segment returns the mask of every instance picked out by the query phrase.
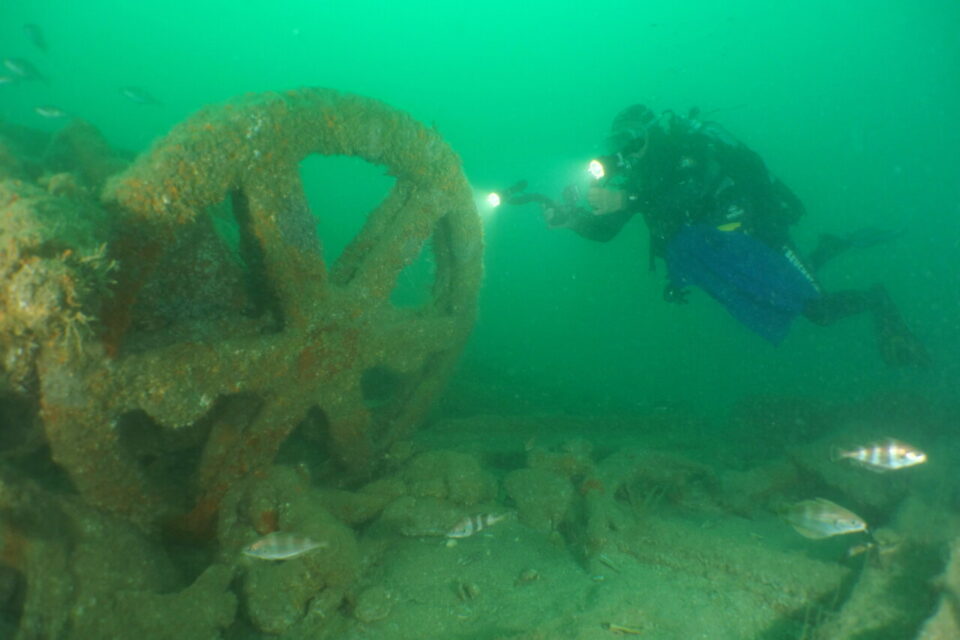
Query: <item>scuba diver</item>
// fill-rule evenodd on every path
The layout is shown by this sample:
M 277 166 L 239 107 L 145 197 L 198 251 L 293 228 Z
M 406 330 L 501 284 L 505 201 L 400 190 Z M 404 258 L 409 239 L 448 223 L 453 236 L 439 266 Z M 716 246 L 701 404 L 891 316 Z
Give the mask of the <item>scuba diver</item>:
M 644 105 L 632 105 L 615 116 L 607 142 L 607 156 L 591 162 L 590 171 L 597 180 L 588 190 L 585 204 L 576 186 L 567 187 L 560 202 L 539 194 L 525 194 L 526 182 L 520 182 L 505 192 L 503 199 L 506 204 L 539 203 L 549 226 L 567 228 L 590 240 L 609 241 L 638 213 L 645 219 L 650 235 L 650 269 L 658 258 L 666 264 L 667 276 L 664 300 L 685 304 L 689 286 L 698 286 L 723 305 L 741 323 L 775 345 L 785 338 L 792 320 L 800 314 L 817 325 L 829 325 L 852 314 L 869 313 L 873 315 L 882 359 L 891 366 L 929 365 L 928 353 L 906 326 L 883 285 L 863 290 L 824 291 L 814 274 L 826 262 L 849 248 L 872 246 L 892 239 L 899 234 L 871 228 L 845 236 L 825 235 L 806 259 L 801 259 L 789 235 L 789 228 L 805 213 L 802 202 L 785 184 L 770 174 L 761 158 L 716 123 L 700 119 L 696 108 L 686 118 L 667 110 L 658 116 Z

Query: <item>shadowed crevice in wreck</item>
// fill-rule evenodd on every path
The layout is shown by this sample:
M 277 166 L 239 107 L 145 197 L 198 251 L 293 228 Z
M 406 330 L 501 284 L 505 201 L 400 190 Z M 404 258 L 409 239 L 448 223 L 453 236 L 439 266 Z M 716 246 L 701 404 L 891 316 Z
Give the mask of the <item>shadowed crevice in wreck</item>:
M 263 247 L 254 236 L 248 200 L 242 190 L 234 190 L 231 194 L 230 202 L 239 233 L 239 252 L 245 267 L 245 278 L 246 290 L 250 300 L 253 314 L 257 316 L 266 315 L 269 319 L 265 329 L 276 334 L 284 329 L 284 316 L 278 295 L 271 285 L 271 281 L 266 269 Z

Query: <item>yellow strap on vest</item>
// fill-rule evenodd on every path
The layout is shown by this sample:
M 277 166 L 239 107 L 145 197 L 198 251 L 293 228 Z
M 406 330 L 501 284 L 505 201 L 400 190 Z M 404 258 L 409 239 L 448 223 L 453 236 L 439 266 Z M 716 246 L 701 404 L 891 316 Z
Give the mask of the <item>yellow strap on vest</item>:
M 734 231 L 738 229 L 742 226 L 742 222 L 733 222 L 729 223 L 726 223 L 718 226 L 717 229 L 721 231 L 727 232 Z

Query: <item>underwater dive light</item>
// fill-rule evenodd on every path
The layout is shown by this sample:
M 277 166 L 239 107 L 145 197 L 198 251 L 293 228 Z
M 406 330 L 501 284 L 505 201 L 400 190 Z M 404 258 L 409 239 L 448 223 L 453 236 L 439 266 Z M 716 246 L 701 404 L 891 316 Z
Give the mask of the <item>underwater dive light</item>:
M 592 175 L 594 179 L 598 180 L 603 178 L 606 174 L 605 170 L 604 165 L 599 159 L 594 159 L 589 162 L 588 168 L 588 172 Z
M 517 197 L 527 188 L 528 184 L 526 180 L 520 180 L 506 189 L 499 191 L 491 192 L 486 196 L 485 200 L 488 205 L 493 208 L 499 207 L 502 203 L 515 204 L 521 204 L 525 202 L 517 201 Z

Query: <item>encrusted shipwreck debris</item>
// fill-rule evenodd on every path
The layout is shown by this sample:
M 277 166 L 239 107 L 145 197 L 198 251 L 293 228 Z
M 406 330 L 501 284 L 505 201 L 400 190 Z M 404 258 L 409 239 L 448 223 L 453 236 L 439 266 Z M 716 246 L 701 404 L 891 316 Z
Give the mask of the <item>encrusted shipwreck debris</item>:
M 83 343 L 91 336 L 90 325 L 99 313 L 98 300 L 107 289 L 115 264 L 106 254 L 105 235 L 102 230 L 106 216 L 93 200 L 55 196 L 35 185 L 18 180 L 0 180 L 0 393 L 36 394 L 35 365 L 38 354 L 43 350 L 79 356 Z
M 242 564 L 240 598 L 244 613 L 254 627 L 266 633 L 279 634 L 298 627 L 303 633 L 295 637 L 316 637 L 316 633 L 327 625 L 360 572 L 361 558 L 355 532 L 327 510 L 324 494 L 294 471 L 283 467 L 273 467 L 261 478 L 250 478 L 232 487 L 225 497 L 218 524 L 218 540 L 222 565 L 226 565 L 239 556 L 242 548 L 265 533 L 276 531 L 296 531 L 323 545 L 320 549 L 287 562 L 249 561 Z
M 146 640 L 169 640 L 185 638 L 210 639 L 222 637 L 219 632 L 233 622 L 237 607 L 237 597 L 228 589 L 236 570 L 228 564 L 211 564 L 198 577 L 184 577 L 158 545 L 130 523 L 87 506 L 72 496 L 58 496 L 8 470 L 0 467 L 0 575 L 5 576 L 4 617 L 13 609 L 19 609 L 17 634 L 0 624 L 0 636 L 20 640 L 40 638 L 140 638 Z M 11 607 L 9 600 L 20 604 Z
M 0 268 L 4 273 L 0 319 L 0 390 L 34 397 L 54 461 L 66 470 L 84 501 L 149 528 L 173 514 L 190 531 L 209 535 L 222 497 L 237 480 L 267 468 L 291 431 L 308 416 L 326 428 L 332 453 L 349 473 L 366 473 L 386 446 L 410 432 L 430 408 L 472 327 L 481 272 L 481 234 L 470 192 L 456 155 L 437 133 L 379 101 L 320 88 L 248 96 L 202 111 L 181 124 L 125 171 L 108 179 L 100 205 L 80 216 L 59 215 L 57 225 L 76 218 L 80 229 L 46 241 L 35 234 L 54 234 L 42 216 L 58 199 L 22 182 L 0 182 Z M 397 179 L 388 196 L 369 216 L 362 230 L 332 265 L 325 262 L 298 173 L 299 163 L 310 154 L 357 156 L 384 167 Z M 212 302 L 178 324 L 176 313 L 155 325 L 137 320 L 164 290 L 150 282 L 204 277 L 223 280 L 194 282 L 193 288 Z M 401 270 L 416 260 L 429 239 L 435 274 L 429 301 L 418 307 L 397 307 L 388 300 Z M 214 245 L 209 216 L 214 207 L 233 213 L 239 236 L 239 258 L 232 263 Z M 178 448 L 200 450 L 196 467 L 169 472 L 150 463 Z M 26 207 L 35 235 L 16 232 L 17 207 Z M 370 398 L 370 377 L 381 381 L 378 398 Z M 91 170 L 85 180 L 98 181 L 101 174 Z

